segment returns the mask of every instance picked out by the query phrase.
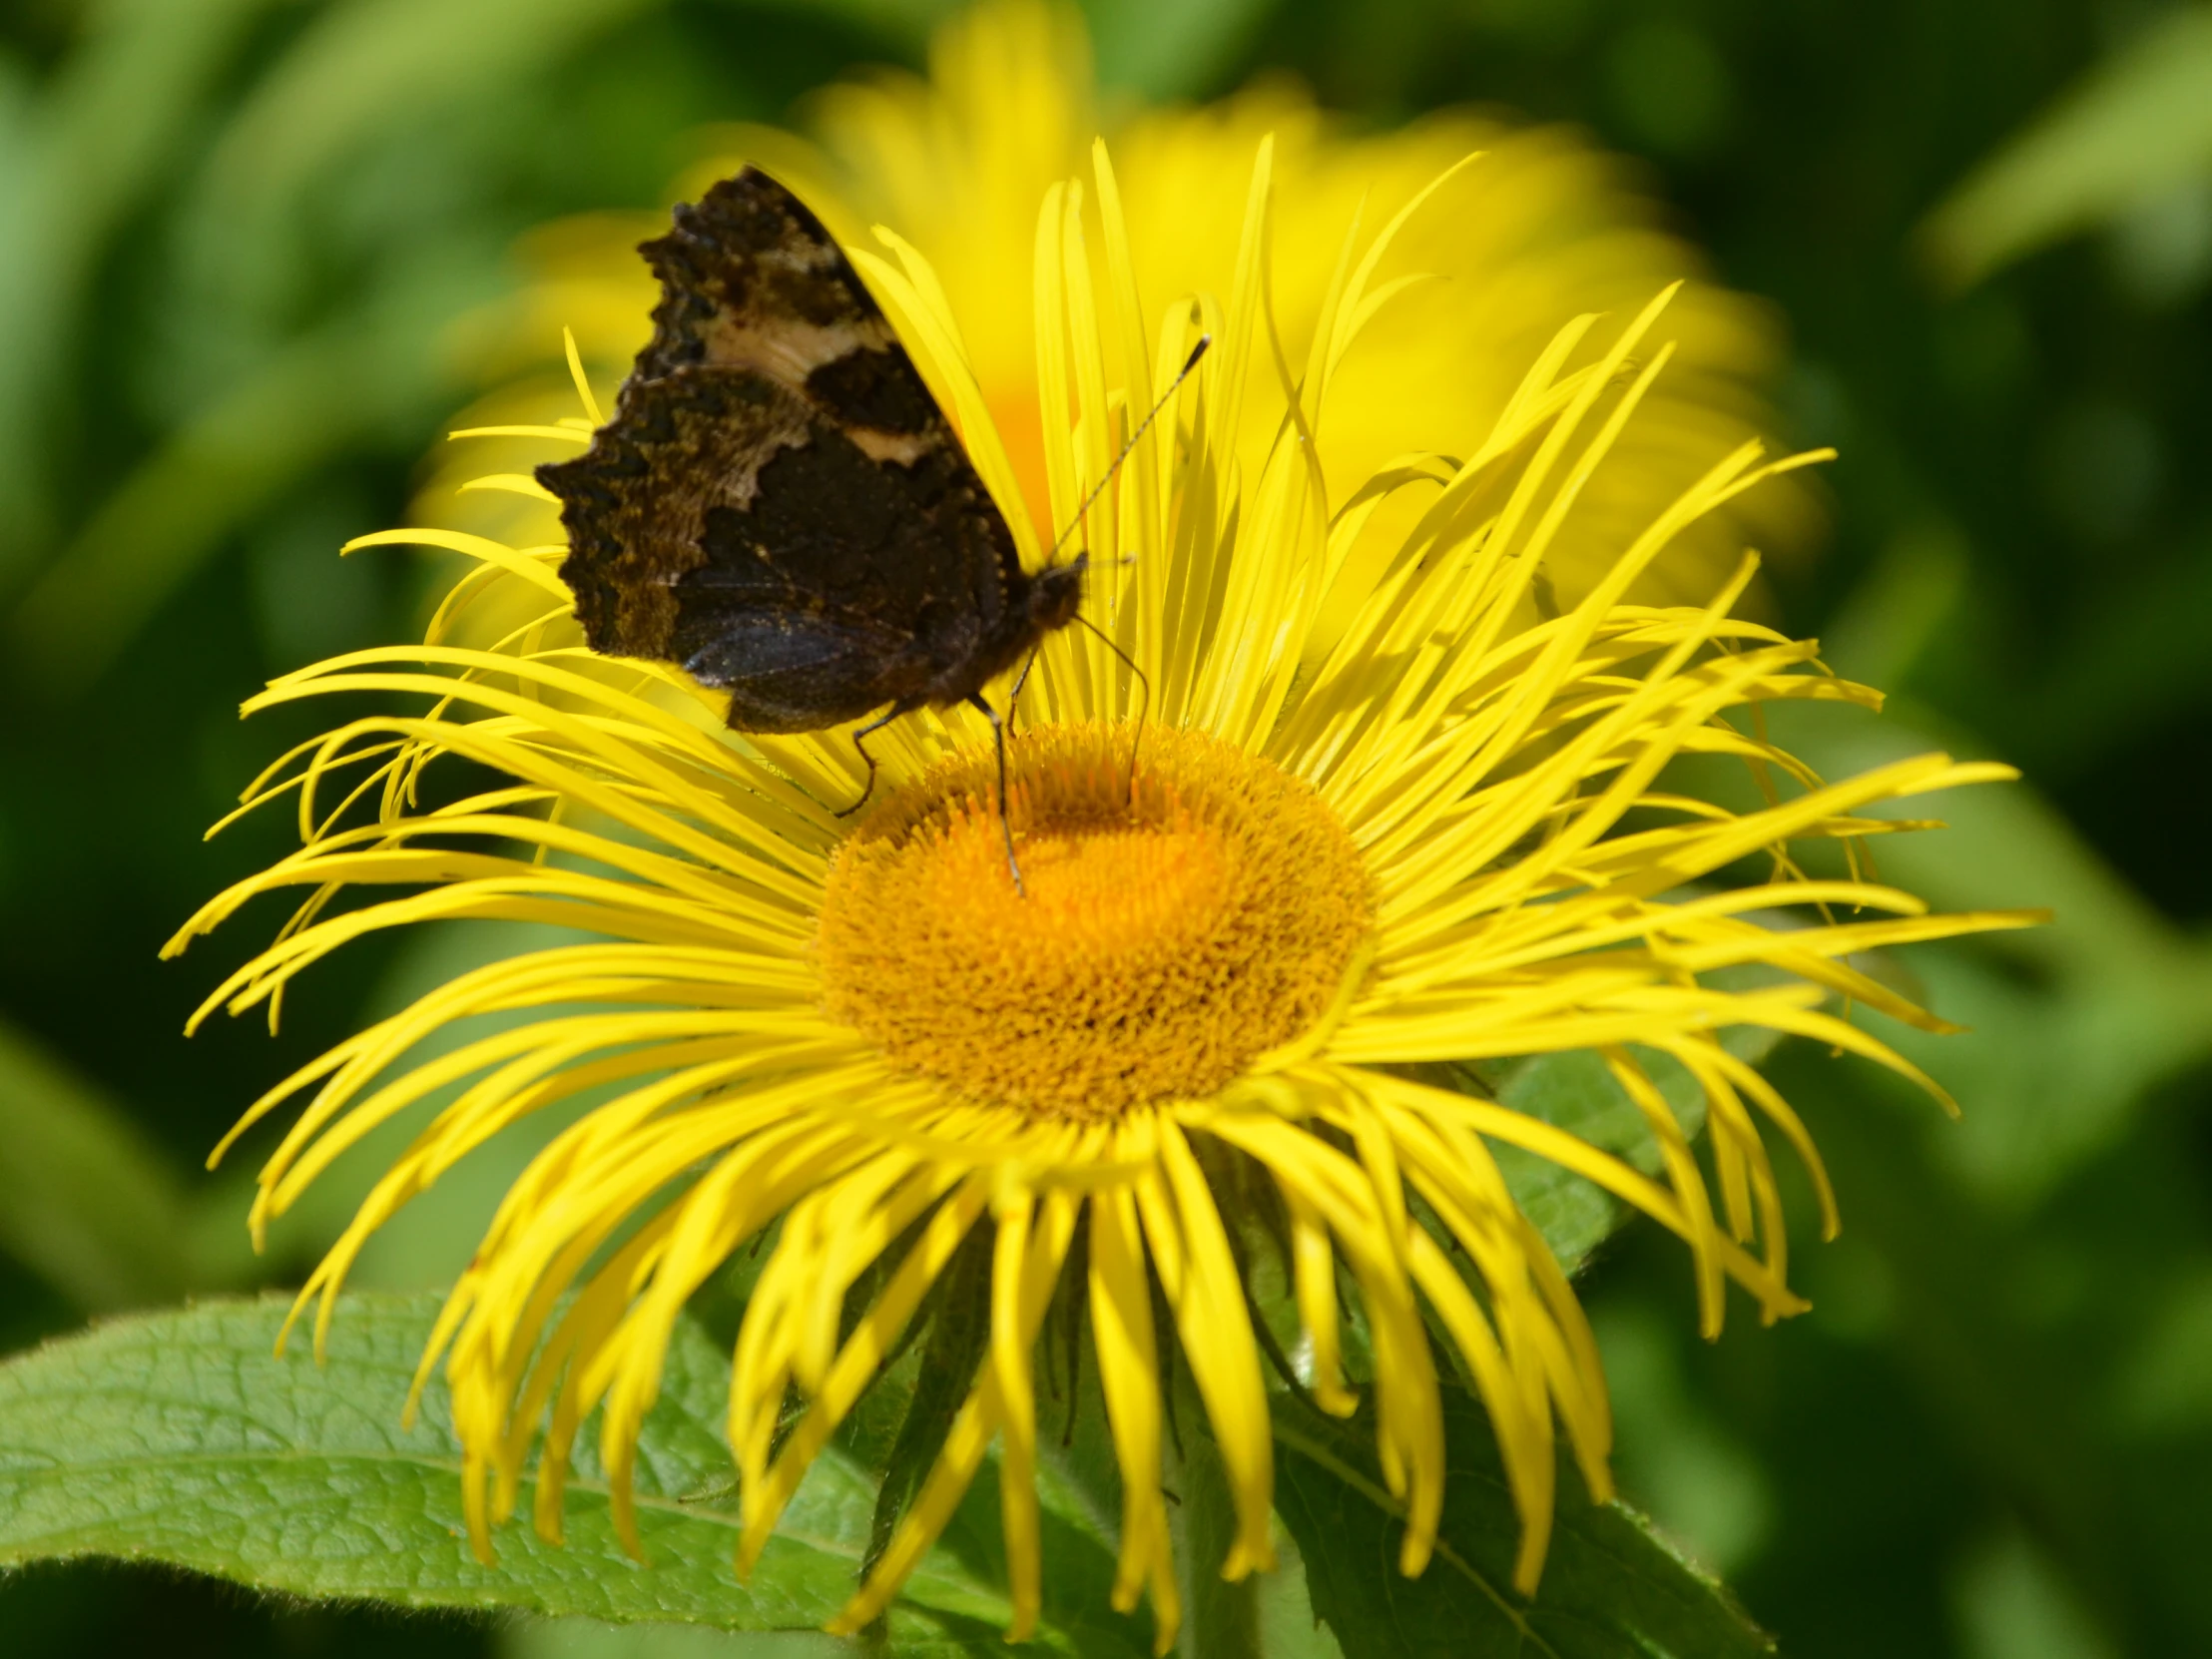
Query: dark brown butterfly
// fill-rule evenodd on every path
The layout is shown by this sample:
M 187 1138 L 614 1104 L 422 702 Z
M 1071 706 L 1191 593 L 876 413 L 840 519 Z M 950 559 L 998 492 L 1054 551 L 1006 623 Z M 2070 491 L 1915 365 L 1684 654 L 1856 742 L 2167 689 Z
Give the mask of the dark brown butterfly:
M 797 733 L 831 727 L 889 707 L 855 741 L 912 709 L 969 703 L 990 719 L 999 739 L 1001 826 L 1005 824 L 1004 728 L 981 688 L 1077 617 L 1087 556 L 1025 573 L 1011 531 L 884 315 L 823 225 L 785 188 L 751 167 L 676 210 L 674 230 L 640 249 L 663 284 L 652 336 L 620 390 L 615 413 L 579 459 L 539 467 L 536 477 L 559 498 L 571 549 L 560 571 L 594 651 L 675 662 L 703 683 L 730 691 L 729 727 L 746 733 Z M 1008 829 L 1008 865 L 1020 884 Z

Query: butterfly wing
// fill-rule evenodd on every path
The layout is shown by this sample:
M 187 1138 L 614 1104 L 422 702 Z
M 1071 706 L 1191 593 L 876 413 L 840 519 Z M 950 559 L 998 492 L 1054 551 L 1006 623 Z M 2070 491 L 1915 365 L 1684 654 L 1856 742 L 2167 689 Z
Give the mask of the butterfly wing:
M 729 723 L 742 730 L 802 731 L 838 723 L 885 705 L 954 702 L 982 683 L 1022 613 L 1023 577 L 1010 531 L 888 323 L 833 241 L 791 194 L 751 168 L 678 212 L 675 231 L 643 249 L 664 283 L 653 335 L 620 393 L 616 413 L 582 457 L 537 472 L 561 501 L 572 550 L 561 569 L 594 650 L 670 660 L 733 694 Z

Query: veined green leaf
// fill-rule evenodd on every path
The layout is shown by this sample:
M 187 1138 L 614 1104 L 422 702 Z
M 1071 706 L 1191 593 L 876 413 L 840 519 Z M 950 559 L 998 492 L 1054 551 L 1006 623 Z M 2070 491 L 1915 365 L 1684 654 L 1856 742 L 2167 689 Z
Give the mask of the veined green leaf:
M 755 1631 L 818 1629 L 851 1594 L 875 1505 L 871 1481 L 833 1450 L 819 1459 L 748 1583 L 733 1577 L 736 1517 L 726 1510 L 730 1458 L 719 1428 L 727 1400 L 728 1361 L 688 1324 L 672 1342 L 662 1395 L 641 1437 L 637 1481 L 644 1564 L 623 1553 L 609 1522 L 605 1482 L 585 1446 L 569 1489 L 565 1546 L 548 1545 L 521 1519 L 498 1529 L 496 1563 L 479 1564 L 468 1547 L 460 1504 L 459 1453 L 440 1384 L 432 1384 L 415 1428 L 401 1429 L 399 1409 L 439 1298 L 348 1296 L 333 1329 L 327 1363 L 319 1369 L 299 1343 L 280 1359 L 271 1351 L 286 1305 L 278 1300 L 227 1301 L 115 1322 L 0 1366 L 0 1564 L 84 1555 L 159 1560 L 286 1593 L 466 1609 L 513 1608 L 616 1622 L 686 1623 Z M 1009 1607 L 999 1586 L 942 1550 L 926 1559 L 887 1621 L 894 1652 L 996 1653 Z M 1125 1641 L 1090 1623 L 1079 1636 L 1052 1624 L 1050 1612 L 1032 1652 L 1125 1657 L 1145 1651 L 1134 1620 Z
M 1589 1144 L 1623 1158 L 1649 1175 L 1661 1168 L 1661 1149 L 1641 1113 L 1594 1051 L 1567 1051 L 1493 1065 L 1433 1068 L 1447 1086 L 1468 1087 L 1518 1111 L 1569 1131 Z M 1497 1144 L 1491 1148 L 1518 1206 L 1538 1228 L 1567 1272 L 1577 1272 L 1594 1249 L 1630 1218 L 1626 1207 L 1588 1181 L 1533 1153 Z M 1639 1048 L 1636 1056 L 1672 1109 L 1685 1134 L 1694 1138 L 1704 1126 L 1704 1099 L 1693 1078 L 1669 1056 Z M 1773 1049 L 1778 1035 L 1757 1027 L 1737 1027 L 1722 1034 L 1725 1047 L 1754 1063 Z
M 1407 1580 L 1395 1570 L 1403 1515 L 1374 1461 L 1372 1416 L 1340 1422 L 1288 1399 L 1278 1406 L 1278 1508 L 1303 1552 L 1314 1607 L 1352 1659 L 1744 1659 L 1774 1652 L 1772 1641 L 1746 1618 L 1721 1588 L 1657 1539 L 1639 1517 L 1620 1505 L 1592 1505 L 1566 1469 L 1547 1564 L 1535 1598 L 1522 1598 L 1509 1585 L 1519 1528 L 1485 1414 L 1465 1392 L 1447 1385 L 1443 1401 L 1450 1471 L 1434 1557 L 1421 1576 Z

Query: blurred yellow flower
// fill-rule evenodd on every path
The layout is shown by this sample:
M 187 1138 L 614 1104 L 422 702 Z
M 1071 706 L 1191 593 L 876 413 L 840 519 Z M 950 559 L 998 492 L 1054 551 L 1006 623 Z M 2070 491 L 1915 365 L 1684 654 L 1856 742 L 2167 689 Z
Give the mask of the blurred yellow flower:
M 1564 603 L 1587 593 L 1654 513 L 1766 422 L 1758 386 L 1777 363 L 1777 326 L 1758 303 L 1698 280 L 1699 261 L 1629 184 L 1626 166 L 1564 129 L 1527 129 L 1463 112 L 1435 115 L 1404 131 L 1352 137 L 1288 82 L 1261 83 L 1215 106 L 1115 111 L 1095 92 L 1085 29 L 1073 8 L 1034 0 L 987 0 L 939 30 L 927 80 L 890 72 L 825 89 L 812 103 L 813 141 L 765 128 L 725 129 L 675 193 L 687 200 L 750 160 L 794 186 L 847 245 L 866 245 L 878 223 L 913 245 L 936 273 L 1011 464 L 1018 499 L 1049 538 L 1048 438 L 1031 279 L 1040 198 L 1055 182 L 1086 172 L 1095 135 L 1113 142 L 1138 303 L 1229 292 L 1235 276 L 1249 159 L 1262 136 L 1273 135 L 1279 196 L 1272 270 L 1274 312 L 1288 360 L 1303 364 L 1356 225 L 1381 226 L 1446 169 L 1477 153 L 1400 232 L 1370 289 L 1383 303 L 1363 334 L 1364 351 L 1339 369 L 1326 438 L 1332 488 L 1342 493 L 1404 456 L 1456 448 L 1500 419 L 1526 365 L 1576 316 L 1604 316 L 1577 344 L 1574 366 L 1598 359 L 1654 291 L 1688 277 L 1669 314 L 1676 362 L 1558 537 L 1546 571 Z M 633 249 L 658 220 L 604 215 L 548 227 L 528 248 L 536 279 L 515 303 L 481 322 L 473 347 L 493 375 L 540 370 L 492 396 L 463 425 L 542 421 L 567 408 L 565 377 L 547 374 L 546 343 L 568 326 L 608 389 L 646 338 L 654 290 Z M 1634 598 L 1701 599 L 1749 546 L 1791 553 L 1813 537 L 1813 499 L 1790 482 L 1727 504 L 1686 530 L 1637 582 Z M 484 463 L 477 453 L 447 465 L 417 507 L 425 519 L 528 542 L 558 534 L 521 503 L 455 499 Z M 1256 469 L 1276 437 L 1275 411 L 1256 403 L 1239 430 L 1238 459 Z M 1094 280 L 1107 285 L 1106 250 L 1096 249 Z
M 309 895 L 274 945 L 223 982 L 201 1013 L 273 1003 L 295 973 L 353 936 L 434 917 L 506 918 L 588 933 L 471 971 L 336 1047 L 256 1102 L 237 1130 L 309 1096 L 260 1178 L 259 1229 L 374 1125 L 453 1088 L 301 1293 L 331 1301 L 367 1236 L 471 1150 L 532 1112 L 588 1103 L 515 1184 L 448 1302 L 421 1375 L 443 1360 L 465 1455 L 469 1525 L 486 1555 L 536 1450 L 536 1525 L 557 1536 L 571 1442 L 594 1409 L 618 1527 L 635 1542 L 630 1470 L 674 1322 L 742 1246 L 772 1240 L 737 1337 L 730 1413 L 748 1567 L 809 1466 L 921 1318 L 977 1332 L 943 1447 L 835 1628 L 855 1630 L 886 1606 L 996 1445 L 1015 1635 L 1034 1624 L 1041 1596 L 1034 1350 L 1052 1309 L 1086 1325 L 1124 1489 L 1116 1605 L 1150 1590 L 1162 1652 L 1179 1621 L 1163 1477 L 1163 1370 L 1179 1354 L 1218 1443 L 1237 1517 L 1228 1576 L 1268 1564 L 1273 1473 L 1266 1357 L 1288 1345 L 1254 1324 L 1242 1262 L 1273 1249 L 1291 1286 L 1303 1389 L 1337 1413 L 1372 1389 L 1382 1467 L 1404 1513 L 1403 1571 L 1430 1555 L 1445 1481 L 1439 1377 L 1462 1374 L 1489 1410 L 1523 1529 L 1515 1581 L 1532 1592 L 1549 1537 L 1560 1426 L 1593 1492 L 1608 1491 L 1609 1414 L 1595 1348 L 1567 1279 L 1503 1182 L 1491 1146 L 1517 1146 L 1584 1176 L 1688 1243 L 1709 1332 L 1733 1278 L 1770 1319 L 1793 1311 L 1769 1129 L 1819 1161 L 1787 1103 L 1719 1040 L 1730 1026 L 1802 1034 L 1920 1076 L 1832 1000 L 1936 1030 L 1939 1023 L 1851 959 L 1888 944 L 2023 923 L 2020 914 L 1940 915 L 1864 875 L 1855 847 L 1906 823 L 1869 814 L 1877 802 L 2010 774 L 1932 755 L 1830 785 L 1756 735 L 1758 706 L 1783 699 L 1878 700 L 1820 671 L 1813 647 L 1731 615 L 1754 570 L 1746 558 L 1698 605 L 1652 607 L 1626 595 L 1678 537 L 1797 464 L 1740 444 L 1647 513 L 1574 603 L 1529 622 L 1529 596 L 1673 371 L 1663 291 L 1592 348 L 1586 320 L 1541 346 L 1458 461 L 1413 460 L 1343 488 L 1336 404 L 1392 303 L 1389 245 L 1428 209 L 1354 241 L 1295 371 L 1268 305 L 1271 203 L 1288 189 L 1261 142 L 1222 297 L 1140 306 L 1142 259 L 1102 144 L 1088 182 L 1048 185 L 1034 236 L 1041 399 L 1049 522 L 1067 520 L 1209 321 L 1216 346 L 1084 518 L 1087 544 L 1135 554 L 1095 564 L 1089 612 L 1143 670 L 1145 689 L 1092 634 L 1051 634 L 1025 697 L 1010 806 L 1030 894 L 1015 894 L 999 849 L 988 729 L 963 710 L 903 718 L 878 738 L 884 796 L 856 829 L 833 815 L 861 783 L 845 733 L 748 739 L 724 730 L 720 701 L 672 669 L 583 651 L 558 572 L 563 552 L 428 528 L 366 538 L 447 547 L 476 560 L 419 645 L 355 652 L 276 681 L 250 709 L 341 694 L 421 697 L 425 713 L 357 717 L 273 767 L 241 811 L 295 795 L 302 848 L 193 916 L 173 950 L 273 889 Z M 1664 1154 L 1661 1180 L 1523 1113 L 1418 1079 L 1421 1064 L 1580 1049 L 1599 1051 Z M 1002 501 L 1017 472 L 947 291 L 914 248 L 886 238 L 890 257 L 856 253 Z M 1662 770 L 1690 755 L 1740 759 L 1768 793 L 1743 813 L 1670 793 Z M 1638 1053 L 1669 1056 L 1703 1091 L 1719 1197 Z M 469 609 L 505 590 L 535 599 L 493 646 L 451 644 Z M 407 1057 L 433 1031 L 492 1012 L 504 1021 L 430 1060 Z M 566 454 L 591 420 L 495 439 Z M 1806 843 L 1840 843 L 1839 874 L 1801 872 Z M 424 778 L 459 772 L 460 799 L 420 806 Z M 1340 1272 L 1362 1305 L 1359 1344 L 1340 1320 Z M 1727 989 L 1710 976 L 1754 963 L 1764 984 Z M 1284 435 L 1251 460 L 1255 418 Z M 358 884 L 406 890 L 344 909 Z

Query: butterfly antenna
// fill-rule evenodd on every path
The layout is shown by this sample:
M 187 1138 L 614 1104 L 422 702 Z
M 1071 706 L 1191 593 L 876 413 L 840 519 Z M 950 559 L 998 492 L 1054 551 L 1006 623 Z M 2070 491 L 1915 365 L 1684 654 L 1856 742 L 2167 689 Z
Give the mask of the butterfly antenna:
M 1182 368 L 1128 438 L 1098 483 L 1077 509 L 1048 552 L 1044 562 L 1048 565 L 1107 487 L 1112 483 L 1121 466 L 1179 388 L 1195 369 L 1211 344 L 1211 333 L 1201 335 Z
M 1076 510 L 1047 553 L 1044 563 L 1048 565 L 1119 472 L 1120 468 L 1172 398 L 1197 367 L 1211 344 L 1211 333 L 1202 334 L 1177 374 L 1131 433 L 1099 481 Z M 1149 711 L 1150 681 L 1132 658 L 1102 630 L 1078 613 L 1074 620 L 1082 623 L 1130 670 L 1139 683 L 1142 695 L 1131 752 L 1127 791 L 1130 804 L 1134 803 L 1135 779 L 1144 722 Z M 1008 834 L 1008 857 L 1018 890 L 1021 878 L 1014 862 L 1009 830 Z M 1020 684 L 1029 674 L 1026 665 L 1013 695 L 1018 702 Z M 998 729 L 1003 769 L 1004 729 Z M 1001 814 L 1005 814 L 1003 779 L 1001 785 Z

